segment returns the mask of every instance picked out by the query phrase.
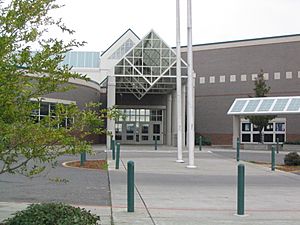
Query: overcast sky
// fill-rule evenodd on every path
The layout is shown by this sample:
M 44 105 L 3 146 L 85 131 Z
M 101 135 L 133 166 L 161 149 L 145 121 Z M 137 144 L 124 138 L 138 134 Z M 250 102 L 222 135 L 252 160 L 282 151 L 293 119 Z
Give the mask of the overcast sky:
M 57 12 L 57 15 L 61 16 L 67 25 L 76 31 L 74 38 L 88 42 L 85 47 L 78 49 L 84 51 L 104 51 L 121 35 L 130 27 L 140 38 L 144 37 L 152 28 L 156 31 L 162 39 L 166 41 L 169 46 L 176 46 L 176 0 L 84 0 L 58 0 L 66 6 Z M 300 34 L 300 0 L 192 0 L 193 36 L 193 44 L 197 44 L 254 38 L 294 34 Z M 186 46 L 186 0 L 180 0 L 181 8 L 181 44 Z

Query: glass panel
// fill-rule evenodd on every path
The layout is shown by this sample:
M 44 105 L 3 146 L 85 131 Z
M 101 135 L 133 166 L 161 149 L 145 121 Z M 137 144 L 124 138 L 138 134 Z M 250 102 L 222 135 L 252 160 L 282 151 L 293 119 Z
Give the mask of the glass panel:
M 147 133 L 148 135 L 149 131 L 149 124 L 143 124 L 142 127 L 142 133 L 145 134 Z
M 156 134 L 160 134 L 160 124 L 153 124 L 153 133 Z
M 276 142 L 278 137 L 279 138 L 279 142 L 285 142 L 285 134 L 276 134 Z
M 288 99 L 277 99 L 277 100 L 272 110 L 273 111 L 283 111 L 288 101 Z
M 41 102 L 40 105 L 40 115 L 43 115 L 48 116 L 49 114 L 49 103 L 43 102 Z
M 251 123 L 242 123 L 242 131 L 251 131 Z
M 126 132 L 129 133 L 134 133 L 134 124 L 130 123 L 132 124 L 126 124 Z
M 297 99 L 292 99 L 287 109 L 287 111 L 299 111 L 300 107 L 300 100 L 299 98 Z
M 143 135 L 142 138 L 143 141 L 148 141 L 148 138 L 150 137 L 146 136 Z
M 250 134 L 242 134 L 242 142 L 250 142 Z
M 153 141 L 155 141 L 155 137 L 157 141 L 160 141 L 160 136 L 153 136 Z
M 286 127 L 285 129 L 285 123 L 276 123 L 275 126 L 275 131 L 285 131 Z
M 264 142 L 273 142 L 273 134 L 264 134 Z
M 253 123 L 253 131 L 258 131 L 258 129 L 257 125 L 254 125 Z
M 247 112 L 254 112 L 258 105 L 260 101 L 261 100 L 249 100 L 247 105 L 244 111 Z
M 115 127 L 115 132 L 118 133 L 122 133 L 122 124 L 116 124 Z
M 259 108 L 258 111 L 266 111 L 270 110 L 271 107 L 274 101 L 274 99 L 265 99 L 267 100 L 263 100 L 262 103 Z
M 260 142 L 260 134 L 253 134 L 253 142 Z
M 115 136 L 116 140 L 122 140 L 122 136 L 121 135 L 117 135 Z
M 264 127 L 264 131 L 273 131 L 273 123 L 269 123 L 268 125 Z
M 127 135 L 126 138 L 126 140 L 133 140 L 134 138 L 133 137 L 135 136 L 131 135 Z

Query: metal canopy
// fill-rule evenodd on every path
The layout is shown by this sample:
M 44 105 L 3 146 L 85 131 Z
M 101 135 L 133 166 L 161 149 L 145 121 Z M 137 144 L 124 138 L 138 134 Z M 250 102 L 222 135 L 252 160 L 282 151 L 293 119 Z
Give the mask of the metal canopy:
M 147 93 L 154 94 L 165 94 L 170 92 L 176 88 L 176 55 L 172 49 L 166 45 L 164 41 L 153 31 L 152 31 L 147 35 L 117 63 L 114 69 L 114 75 L 116 78 L 116 93 L 131 93 L 140 99 Z M 187 64 L 181 59 L 182 73 L 182 78 L 187 78 Z
M 263 115 L 286 114 L 300 114 L 300 96 L 293 96 L 291 97 L 271 97 L 249 98 L 237 98 L 231 106 L 227 114 L 230 115 Z

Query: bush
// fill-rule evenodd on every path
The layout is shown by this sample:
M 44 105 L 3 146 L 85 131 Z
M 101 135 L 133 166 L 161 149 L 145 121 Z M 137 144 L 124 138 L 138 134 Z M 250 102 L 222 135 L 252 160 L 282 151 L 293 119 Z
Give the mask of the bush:
M 202 136 L 202 143 L 203 147 L 205 144 L 206 146 L 209 145 L 210 146 L 211 145 L 211 141 L 209 137 Z M 200 136 L 196 136 L 195 139 L 195 145 L 199 145 Z
M 29 206 L 24 210 L 16 212 L 14 217 L 5 220 L 4 223 L 6 225 L 62 225 L 95 225 L 100 223 L 96 222 L 100 220 L 100 217 L 92 214 L 84 209 L 78 208 L 72 206 L 61 203 L 43 203 L 41 204 L 33 204 Z
M 300 157 L 297 152 L 293 152 L 289 153 L 285 156 L 284 160 L 284 164 L 290 166 L 295 166 L 300 165 Z

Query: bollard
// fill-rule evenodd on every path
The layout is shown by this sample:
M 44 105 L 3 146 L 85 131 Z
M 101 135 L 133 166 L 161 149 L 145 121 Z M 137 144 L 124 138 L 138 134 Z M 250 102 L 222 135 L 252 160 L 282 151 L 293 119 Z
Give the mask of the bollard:
M 157 136 L 154 136 L 155 140 L 155 150 L 157 150 Z
M 134 162 L 132 161 L 128 161 L 127 164 L 127 211 L 130 212 L 134 212 L 134 185 L 135 187 L 134 180 Z
M 275 150 L 274 146 L 272 146 L 271 159 L 271 170 L 274 171 L 275 171 Z
M 239 161 L 240 159 L 240 139 L 241 138 L 237 137 L 237 142 L 236 157 L 236 161 Z
M 110 136 L 110 150 L 112 150 L 113 142 L 113 136 Z
M 244 215 L 244 203 L 245 187 L 244 189 L 245 181 L 245 177 L 244 179 L 245 173 L 245 166 L 243 164 L 239 164 L 238 167 L 238 182 L 237 199 L 237 215 Z
M 84 158 L 84 152 L 80 153 L 80 166 L 84 166 L 83 165 L 85 161 Z
M 199 151 L 203 150 L 202 149 L 202 136 L 199 136 Z
M 112 140 L 112 159 L 115 160 L 115 140 Z
M 278 155 L 279 152 L 279 138 L 277 138 L 276 141 L 276 151 Z
M 116 146 L 116 160 L 115 169 L 119 169 L 120 154 L 120 143 L 117 143 Z

